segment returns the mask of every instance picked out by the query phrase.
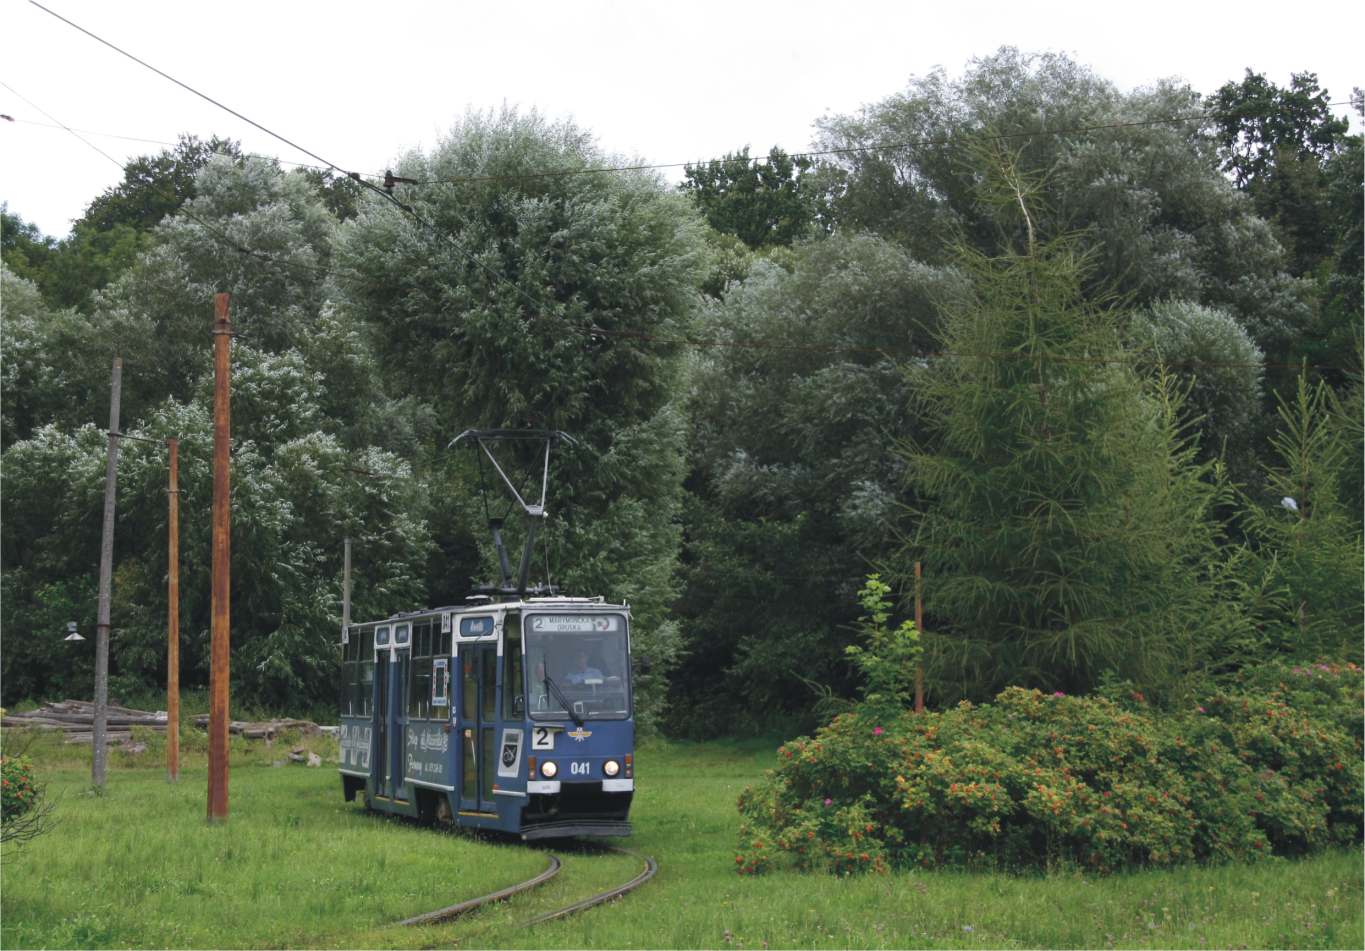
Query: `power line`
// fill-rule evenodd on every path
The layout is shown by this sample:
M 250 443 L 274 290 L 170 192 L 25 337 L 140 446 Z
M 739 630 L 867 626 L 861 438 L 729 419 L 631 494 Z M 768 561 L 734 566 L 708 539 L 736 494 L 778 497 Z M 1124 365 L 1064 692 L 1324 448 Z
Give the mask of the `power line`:
M 359 173 L 346 171 L 319 155 L 295 143 L 209 96 L 199 91 L 103 38 L 44 6 L 36 0 L 28 0 L 31 4 L 59 20 L 180 87 L 214 105 L 259 130 L 327 166 L 358 181 L 360 177 Z
M 177 147 L 181 143 L 171 141 L 84 129 L 72 129 L 55 121 L 48 123 L 14 117 L 9 117 L 11 121 L 40 128 L 56 128 L 92 136 L 173 148 Z M 233 152 L 222 150 L 211 150 L 209 154 L 235 159 L 242 158 L 257 158 L 272 161 L 284 166 L 324 171 L 333 170 L 330 166 L 286 160 L 277 156 L 256 152 Z M 364 173 L 367 177 L 383 178 L 383 173 L 372 172 Z M 6 89 L 14 90 L 5 84 Z
M 57 126 L 68 132 L 90 148 L 122 169 L 124 164 L 86 139 L 74 129 L 65 125 L 1 80 L 0 85 L 32 108 L 48 118 Z
M 175 212 L 198 224 L 221 244 L 233 250 L 276 267 L 302 268 L 324 274 L 334 273 L 335 269 L 294 261 L 282 261 L 272 255 L 246 247 L 216 226 L 204 220 L 182 205 Z M 125 164 L 87 141 L 75 130 L 66 125 L 34 103 L 27 99 L 7 84 L 0 82 L 1 85 L 34 109 L 46 116 L 63 129 L 121 169 L 125 169 Z

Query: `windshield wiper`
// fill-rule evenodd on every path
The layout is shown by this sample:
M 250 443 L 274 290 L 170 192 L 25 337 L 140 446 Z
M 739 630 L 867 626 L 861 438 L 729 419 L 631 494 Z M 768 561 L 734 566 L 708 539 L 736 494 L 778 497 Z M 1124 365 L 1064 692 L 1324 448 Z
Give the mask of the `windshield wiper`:
M 584 724 L 584 720 L 574 711 L 571 705 L 564 695 L 559 687 L 547 673 L 544 678 L 544 683 L 549 690 L 553 693 L 555 697 L 561 704 L 572 719 L 578 728 L 582 728 Z

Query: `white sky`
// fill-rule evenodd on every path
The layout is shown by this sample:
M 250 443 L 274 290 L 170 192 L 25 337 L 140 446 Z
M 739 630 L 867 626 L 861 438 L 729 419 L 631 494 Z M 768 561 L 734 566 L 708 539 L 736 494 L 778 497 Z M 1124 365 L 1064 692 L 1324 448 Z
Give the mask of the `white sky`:
M 1347 101 L 1352 86 L 1365 86 L 1360 45 L 1365 7 L 1347 3 L 1304 4 L 1152 0 L 1123 6 L 1089 2 L 936 2 L 851 0 L 752 2 L 601 0 L 490 3 L 323 0 L 41 0 L 47 7 L 347 170 L 378 172 L 411 147 L 429 148 L 468 107 L 533 106 L 552 118 L 571 117 L 610 151 L 660 164 L 716 157 L 748 144 L 759 154 L 775 143 L 792 152 L 809 147 L 815 118 L 880 100 L 937 66 L 959 75 L 968 60 L 1010 43 L 1025 51 L 1063 51 L 1127 90 L 1177 76 L 1206 94 L 1251 67 L 1283 86 L 1293 71 L 1314 70 L 1335 101 Z M 122 179 L 121 168 L 45 118 L 44 110 L 118 160 L 156 151 L 183 132 L 239 138 L 245 150 L 295 161 L 312 161 L 21 0 L 0 0 L 0 83 L 0 112 L 18 121 L 0 121 L 0 201 L 50 235 L 63 236 L 90 200 Z

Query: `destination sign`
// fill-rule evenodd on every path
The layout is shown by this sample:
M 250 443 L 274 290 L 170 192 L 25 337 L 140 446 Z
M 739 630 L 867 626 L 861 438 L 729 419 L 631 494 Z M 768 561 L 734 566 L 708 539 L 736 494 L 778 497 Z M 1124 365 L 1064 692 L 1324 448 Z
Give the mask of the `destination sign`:
M 535 615 L 530 618 L 530 629 L 535 632 L 556 633 L 574 633 L 615 632 L 621 629 L 621 615 L 605 615 Z
M 460 622 L 460 636 L 465 637 L 472 637 L 483 636 L 493 633 L 494 625 L 494 618 L 484 617 L 463 618 Z

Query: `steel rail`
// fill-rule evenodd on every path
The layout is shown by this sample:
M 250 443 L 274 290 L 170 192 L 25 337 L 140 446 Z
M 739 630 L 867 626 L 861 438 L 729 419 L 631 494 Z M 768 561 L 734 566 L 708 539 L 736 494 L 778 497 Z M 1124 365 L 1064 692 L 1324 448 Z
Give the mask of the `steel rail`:
M 561 860 L 551 853 L 546 869 L 530 879 L 494 892 L 398 922 L 402 926 L 415 926 L 433 924 L 448 920 L 493 903 L 505 900 L 518 894 L 536 887 L 552 879 L 561 870 Z
M 641 855 L 633 851 L 613 846 L 606 846 L 607 850 L 643 859 L 645 866 L 643 871 L 624 885 L 602 892 L 560 909 L 536 917 L 525 923 L 532 925 L 566 917 L 624 895 L 642 885 L 654 876 L 659 868 L 653 857 Z

